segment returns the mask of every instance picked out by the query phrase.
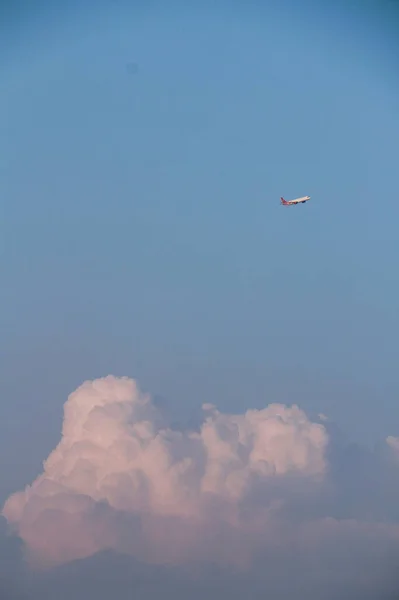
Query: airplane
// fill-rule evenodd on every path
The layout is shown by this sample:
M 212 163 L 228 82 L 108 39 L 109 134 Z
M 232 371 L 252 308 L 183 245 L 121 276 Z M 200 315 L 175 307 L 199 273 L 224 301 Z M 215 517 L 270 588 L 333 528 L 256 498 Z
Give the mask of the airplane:
M 282 197 L 280 198 L 281 202 L 282 205 L 287 206 L 295 205 L 299 204 L 303 204 L 310 200 L 310 196 L 305 196 L 303 197 L 302 197 L 287 201 Z

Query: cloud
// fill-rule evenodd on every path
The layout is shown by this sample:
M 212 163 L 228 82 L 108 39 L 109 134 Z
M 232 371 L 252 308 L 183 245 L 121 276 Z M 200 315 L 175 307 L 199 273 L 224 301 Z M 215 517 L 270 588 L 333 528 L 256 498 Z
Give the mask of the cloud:
M 385 439 L 389 447 L 392 451 L 393 455 L 396 459 L 399 459 L 399 437 L 389 436 Z
M 399 526 L 395 523 L 366 517 L 373 512 L 365 509 L 362 520 L 358 518 L 345 477 L 335 478 L 331 454 L 332 441 L 325 418 L 313 423 L 298 406 L 272 404 L 261 410 L 249 410 L 244 414 L 223 414 L 210 404 L 203 405 L 203 421 L 197 430 L 174 430 L 148 395 L 141 392 L 134 379 L 109 377 L 86 382 L 70 395 L 65 405 L 61 441 L 45 461 L 43 473 L 26 489 L 9 497 L 3 508 L 3 515 L 24 543 L 31 565 L 54 567 L 106 551 L 122 553 L 143 564 L 181 566 L 213 564 L 243 572 L 256 568 L 268 573 L 268 584 L 289 570 L 292 581 L 299 581 L 312 565 L 312 581 L 325 583 L 334 571 L 335 582 L 347 586 L 353 583 L 354 571 L 364 590 L 392 569 L 391 558 L 399 549 Z M 350 463 L 346 449 L 340 461 Z

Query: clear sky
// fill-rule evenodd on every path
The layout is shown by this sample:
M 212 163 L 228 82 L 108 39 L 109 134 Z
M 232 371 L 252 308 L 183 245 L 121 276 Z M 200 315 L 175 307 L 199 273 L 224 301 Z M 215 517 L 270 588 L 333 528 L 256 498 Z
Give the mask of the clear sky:
M 178 419 L 189 419 L 203 402 L 212 402 L 226 412 L 264 406 L 270 402 L 297 403 L 307 412 L 328 414 L 352 439 L 372 444 L 399 431 L 397 344 L 399 330 L 398 239 L 399 205 L 398 164 L 399 116 L 393 61 L 392 25 L 339 10 L 304 8 L 287 3 L 205 6 L 201 9 L 125 7 L 75 10 L 57 17 L 45 11 L 13 26 L 3 44 L 0 108 L 1 271 L 0 406 L 1 468 L 6 469 L 11 454 L 19 465 L 2 484 L 3 495 L 26 483 L 58 439 L 64 401 L 83 380 L 112 374 L 134 377 L 145 390 L 164 401 Z M 280 207 L 279 199 L 310 194 L 309 204 L 291 208 Z

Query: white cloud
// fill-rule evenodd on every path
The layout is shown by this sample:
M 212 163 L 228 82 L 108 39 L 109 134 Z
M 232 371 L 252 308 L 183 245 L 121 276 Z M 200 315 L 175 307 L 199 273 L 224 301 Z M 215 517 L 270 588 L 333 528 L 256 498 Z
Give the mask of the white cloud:
M 65 405 L 62 439 L 44 463 L 44 472 L 26 489 L 9 497 L 2 513 L 25 543 L 31 561 L 38 565 L 51 566 L 91 556 L 102 550 L 115 550 L 152 564 L 171 563 L 177 565 L 203 561 L 248 568 L 264 556 L 269 568 L 280 558 L 276 572 L 286 564 L 293 570 L 309 568 L 309 560 L 318 569 L 313 576 L 326 578 L 334 564 L 345 584 L 356 565 L 359 573 L 371 563 L 375 564 L 393 548 L 399 549 L 399 529 L 395 523 L 380 523 L 330 515 L 331 499 L 328 495 L 334 488 L 330 479 L 328 455 L 330 441 L 325 425 L 312 422 L 299 407 L 272 404 L 261 410 L 250 410 L 240 415 L 220 413 L 213 404 L 204 405 L 204 419 L 198 431 L 178 431 L 170 428 L 149 397 L 140 391 L 133 379 L 109 377 L 85 383 L 70 395 Z M 369 586 L 371 571 L 360 577 Z
M 386 441 L 393 454 L 395 458 L 399 459 L 399 437 L 389 436 L 386 439 Z
M 25 491 L 16 493 L 8 499 L 3 510 L 4 516 L 15 525 L 31 551 L 45 560 L 61 561 L 89 555 L 103 548 L 119 546 L 114 524 L 114 511 L 140 518 L 148 529 L 147 542 L 159 546 L 159 530 L 153 531 L 148 522 L 161 524 L 157 518 L 167 516 L 185 520 L 180 537 L 198 536 L 198 530 L 216 520 L 239 527 L 243 519 L 239 512 L 261 483 L 293 474 L 308 478 L 321 478 L 325 470 L 325 451 L 328 439 L 325 429 L 319 424 L 311 423 L 297 406 L 270 405 L 263 410 L 251 410 L 243 415 L 220 414 L 212 405 L 204 405 L 205 419 L 199 432 L 180 432 L 169 429 L 147 395 L 142 394 L 133 380 L 126 378 L 109 377 L 85 383 L 69 396 L 65 405 L 62 440 L 44 463 L 44 472 Z

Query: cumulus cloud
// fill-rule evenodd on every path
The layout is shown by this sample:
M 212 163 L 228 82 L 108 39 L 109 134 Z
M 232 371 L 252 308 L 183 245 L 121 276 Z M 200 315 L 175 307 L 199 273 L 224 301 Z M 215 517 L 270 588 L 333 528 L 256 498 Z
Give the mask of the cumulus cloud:
M 399 459 L 399 438 L 397 437 L 392 436 L 388 436 L 386 440 L 387 443 L 393 454 L 396 459 Z
M 366 587 L 373 572 L 369 567 L 399 549 L 399 527 L 394 523 L 356 518 L 355 514 L 335 515 L 331 509 L 337 496 L 329 460 L 331 442 L 325 418 L 313 423 L 298 406 L 271 404 L 260 410 L 249 410 L 244 414 L 223 414 L 210 404 L 203 405 L 203 421 L 197 430 L 180 431 L 172 428 L 147 394 L 142 393 L 133 379 L 109 377 L 86 382 L 70 395 L 65 405 L 61 441 L 45 461 L 43 473 L 26 489 L 8 497 L 2 514 L 24 542 L 31 563 L 42 566 L 56 566 L 112 549 L 144 563 L 179 565 L 210 562 L 246 570 L 262 560 L 276 573 L 290 563 L 292 569 L 309 568 L 310 559 L 315 569 L 314 578 L 323 578 L 335 564 L 343 584 L 347 585 L 355 564 L 364 570 L 362 581 Z

